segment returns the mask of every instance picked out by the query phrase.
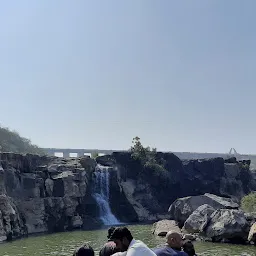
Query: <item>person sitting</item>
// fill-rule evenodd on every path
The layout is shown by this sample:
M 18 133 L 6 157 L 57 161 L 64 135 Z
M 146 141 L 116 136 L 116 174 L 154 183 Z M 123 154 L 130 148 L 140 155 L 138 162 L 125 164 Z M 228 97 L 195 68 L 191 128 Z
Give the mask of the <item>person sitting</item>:
M 115 227 L 110 227 L 108 230 L 108 236 L 107 234 L 108 241 L 103 247 L 100 251 L 99 254 L 99 256 L 110 256 L 114 254 L 119 251 L 121 251 L 116 248 L 116 244 L 112 241 L 111 242 L 111 238 L 110 238 L 112 234 L 115 229 Z
M 154 249 L 153 250 L 157 256 L 188 256 L 187 253 L 182 251 L 182 238 L 180 234 L 176 232 L 172 231 L 170 231 L 166 234 L 166 238 L 167 244 L 166 246 L 162 248 L 158 248 Z
M 84 245 L 77 249 L 75 251 L 73 254 L 73 256 L 94 256 L 94 252 L 93 248 L 89 245 L 88 244 L 84 244 Z
M 141 241 L 133 239 L 133 237 L 131 233 L 127 227 L 120 227 L 115 229 L 111 236 L 111 241 L 112 239 L 115 243 L 117 248 L 122 252 L 123 252 L 127 251 L 126 256 L 156 256 L 156 254 L 150 249 Z
M 192 242 L 189 240 L 185 240 L 183 244 L 183 251 L 187 253 L 188 255 L 189 256 L 197 256 L 195 252 L 194 246 Z

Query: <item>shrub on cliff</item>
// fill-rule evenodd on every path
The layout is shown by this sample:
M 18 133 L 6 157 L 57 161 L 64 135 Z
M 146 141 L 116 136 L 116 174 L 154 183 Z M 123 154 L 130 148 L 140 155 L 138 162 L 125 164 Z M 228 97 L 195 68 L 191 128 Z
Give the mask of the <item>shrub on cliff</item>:
M 139 137 L 134 137 L 132 143 L 133 144 L 130 150 L 131 151 L 131 155 L 133 159 L 140 161 L 141 165 L 146 169 L 150 169 L 156 171 L 163 171 L 165 170 L 164 166 L 164 162 L 163 159 L 159 159 L 157 156 L 157 152 L 156 148 L 144 147 L 143 146 L 141 142 Z
M 243 197 L 241 201 L 241 207 L 244 211 L 249 212 L 256 212 L 256 192 L 253 192 Z
M 16 132 L 9 129 L 8 128 L 0 127 L 0 152 L 4 152 L 23 153 L 40 154 L 44 154 L 44 153 L 40 148 L 35 145 L 33 145 L 29 139 L 22 137 Z

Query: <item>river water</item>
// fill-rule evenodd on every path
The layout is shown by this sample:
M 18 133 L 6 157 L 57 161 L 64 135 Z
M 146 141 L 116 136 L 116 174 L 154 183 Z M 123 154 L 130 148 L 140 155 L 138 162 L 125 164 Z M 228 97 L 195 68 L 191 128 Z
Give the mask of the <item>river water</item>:
M 53 234 L 27 238 L 0 245 L 0 256 L 44 256 L 48 255 L 59 256 L 72 256 L 74 249 L 85 242 L 89 243 L 94 249 L 97 255 L 102 245 L 106 242 L 107 230 L 99 230 L 95 231 L 79 231 Z M 217 244 L 202 242 L 196 242 L 195 245 L 198 255 L 205 256 L 238 256 L 245 255 L 256 256 L 256 246 L 247 246 L 224 244 Z M 132 232 L 135 239 L 139 239 L 145 242 L 148 246 L 153 247 L 158 246 L 164 243 L 164 239 L 155 236 L 151 234 L 151 225 L 137 225 L 129 227 Z

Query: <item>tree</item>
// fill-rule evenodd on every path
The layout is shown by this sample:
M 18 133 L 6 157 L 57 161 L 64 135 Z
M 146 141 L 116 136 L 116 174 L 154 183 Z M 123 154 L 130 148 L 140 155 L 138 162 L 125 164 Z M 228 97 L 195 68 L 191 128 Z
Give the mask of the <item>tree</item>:
M 95 159 L 99 156 L 98 152 L 92 152 L 91 157 L 91 158 Z
M 132 143 L 131 150 L 130 148 L 132 158 L 136 160 L 139 160 L 144 167 L 158 171 L 160 170 L 164 170 L 164 168 L 163 163 L 164 163 L 163 159 L 158 159 L 157 156 L 157 150 L 156 148 L 144 147 L 143 146 L 138 136 L 137 135 L 134 139 L 133 137 Z
M 249 212 L 256 212 L 256 192 L 253 192 L 243 197 L 241 201 L 241 207 L 244 211 Z
M 0 127 L 0 152 L 6 152 L 21 153 L 25 153 L 38 154 L 43 155 L 44 151 L 37 146 L 31 143 L 32 142 L 28 139 L 20 136 L 16 131 L 12 131 L 8 128 Z

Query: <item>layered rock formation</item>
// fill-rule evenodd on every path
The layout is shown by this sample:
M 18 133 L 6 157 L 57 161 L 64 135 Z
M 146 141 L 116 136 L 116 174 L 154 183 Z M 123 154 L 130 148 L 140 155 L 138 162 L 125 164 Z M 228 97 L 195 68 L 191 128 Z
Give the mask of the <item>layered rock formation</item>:
M 0 239 L 3 240 L 14 238 L 27 234 L 44 232 L 48 231 L 52 232 L 65 230 L 74 228 L 83 224 L 79 219 L 85 218 L 86 211 L 82 211 L 79 207 L 86 196 L 88 191 L 88 183 L 90 174 L 94 169 L 96 163 L 89 158 L 79 159 L 63 159 L 52 157 L 40 157 L 36 155 L 25 155 L 6 153 L 1 153 L 0 158 L 1 162 L 0 166 L 1 170 L 0 183 Z
M 67 159 L 54 157 L 0 153 L 0 240 L 5 240 L 33 233 L 63 231 L 82 227 L 88 229 L 98 227 L 103 223 L 99 219 L 99 208 L 92 194 L 92 179 L 96 165 L 100 164 L 109 167 L 109 204 L 113 214 L 122 222 L 152 221 L 169 218 L 168 209 L 170 204 L 180 197 L 210 193 L 223 196 L 228 196 L 238 201 L 243 195 L 256 188 L 253 178 L 249 169 L 250 161 L 238 162 L 234 159 L 225 161 L 221 158 L 202 160 L 181 161 L 178 157 L 172 154 L 157 153 L 157 157 L 163 160 L 164 170 L 158 170 L 151 167 L 142 166 L 140 162 L 132 158 L 130 152 L 126 153 L 114 153 L 110 156 L 99 157 L 95 160 L 88 157 Z M 189 213 L 195 211 L 195 207 L 190 209 Z
M 158 153 L 157 157 L 162 159 L 164 163 L 164 171 L 158 171 L 143 167 L 140 162 L 133 159 L 129 153 L 114 153 L 110 156 L 105 156 L 100 159 L 101 162 L 116 167 L 118 173 L 120 188 L 124 193 L 128 200 L 132 204 L 140 221 L 149 220 L 155 220 L 167 217 L 166 214 L 171 203 L 178 198 L 189 196 L 201 195 L 205 193 L 232 198 L 234 201 L 239 202 L 242 197 L 251 191 L 256 189 L 256 183 L 250 170 L 250 161 L 242 161 L 238 162 L 235 158 L 225 160 L 221 158 L 198 160 L 181 161 L 178 157 L 173 154 Z

